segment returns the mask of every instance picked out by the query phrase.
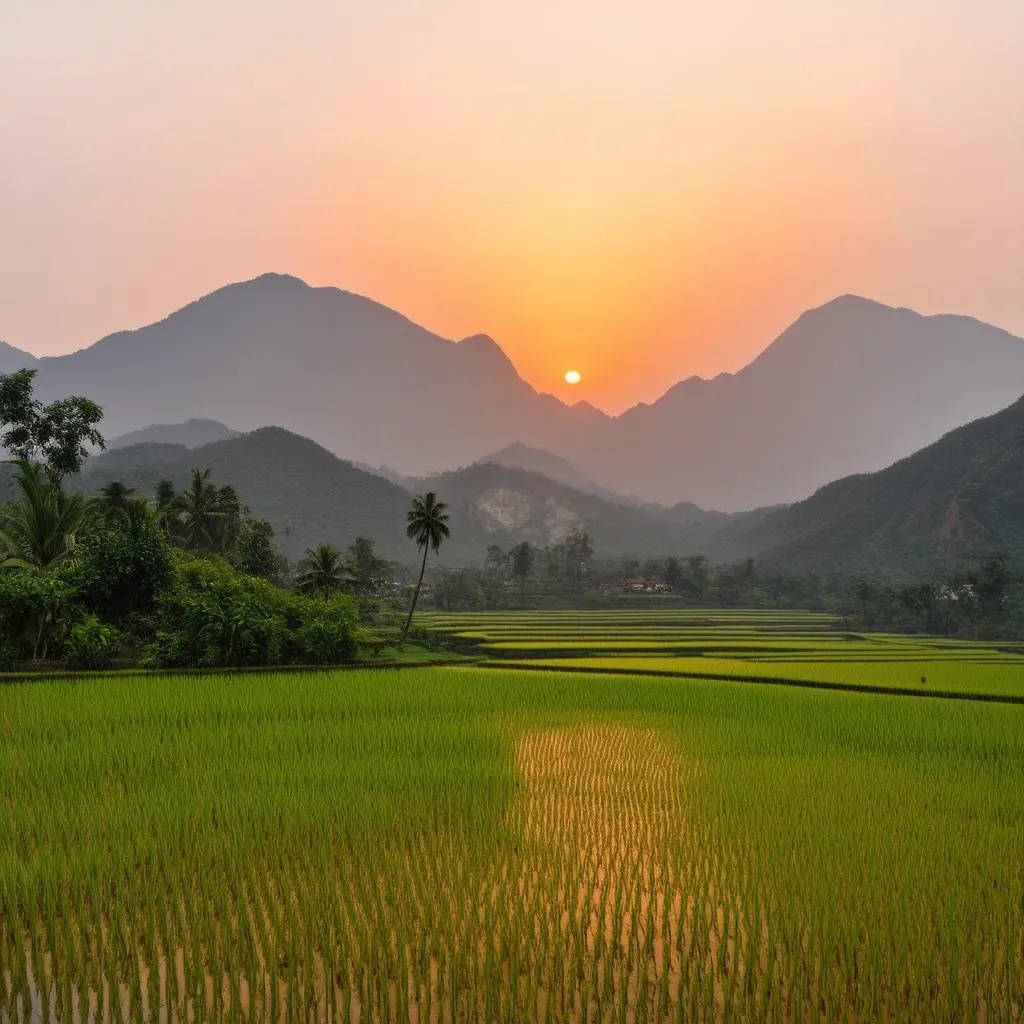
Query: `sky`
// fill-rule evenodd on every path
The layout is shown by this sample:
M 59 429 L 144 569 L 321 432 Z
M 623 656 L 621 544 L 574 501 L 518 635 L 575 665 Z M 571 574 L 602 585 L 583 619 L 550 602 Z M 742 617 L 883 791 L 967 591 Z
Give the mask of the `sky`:
M 613 411 L 656 398 L 680 378 L 735 370 L 748 362 L 805 309 L 849 291 L 924 312 L 966 312 L 1024 336 L 1024 3 L 1019 0 L 718 0 L 519 0 L 512 4 L 462 0 L 244 0 L 0 0 L 0 339 L 40 355 L 72 351 L 116 330 L 141 326 L 227 283 L 275 270 L 368 295 L 447 338 L 489 333 L 536 388 Z M 574 389 L 561 382 L 570 367 L 584 378 Z

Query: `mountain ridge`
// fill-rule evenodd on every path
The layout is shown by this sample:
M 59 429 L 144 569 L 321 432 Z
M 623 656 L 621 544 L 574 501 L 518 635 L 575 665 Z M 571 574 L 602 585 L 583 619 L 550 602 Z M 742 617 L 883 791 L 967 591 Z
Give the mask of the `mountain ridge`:
M 965 563 L 1002 555 L 1018 565 L 1024 565 L 1024 397 L 1005 409 L 950 431 L 935 442 L 875 473 L 852 475 L 825 485 L 804 501 L 773 512 L 751 528 L 722 536 L 724 550 L 734 555 L 741 551 L 774 565 L 802 571 L 880 572 L 908 575 L 932 575 Z
M 37 392 L 44 401 L 70 393 L 85 393 L 105 408 L 107 432 L 118 436 L 156 423 L 213 418 L 250 432 L 271 420 L 356 462 L 391 467 L 404 478 L 472 463 L 482 451 L 498 451 L 517 441 L 566 460 L 598 488 L 667 505 L 685 501 L 730 512 L 800 500 L 831 479 L 880 469 L 956 427 L 1009 404 L 1024 388 L 1024 340 L 970 317 L 948 314 L 928 316 L 847 294 L 806 312 L 740 371 L 707 379 L 695 377 L 676 383 L 652 404 L 639 403 L 614 418 L 583 401 L 570 405 L 527 384 L 497 341 L 482 333 L 456 341 L 440 337 L 373 299 L 332 287 L 313 287 L 290 275 L 270 274 L 215 290 L 148 326 L 115 333 L 70 355 L 39 358 L 0 348 L 0 369 L 12 370 L 20 359 L 38 370 Z
M 406 514 L 412 491 L 338 457 L 314 441 L 278 427 L 266 427 L 194 448 L 178 444 L 148 442 L 112 450 L 89 459 L 82 474 L 70 480 L 74 489 L 92 494 L 114 479 L 151 496 L 161 478 L 171 479 L 178 489 L 187 485 L 192 468 L 209 468 L 217 485 L 231 484 L 254 515 L 272 522 L 280 549 L 293 560 L 318 543 L 348 544 L 358 535 L 372 536 L 387 556 L 412 562 L 416 554 L 405 535 Z M 450 507 L 452 538 L 445 546 L 442 560 L 450 565 L 483 559 L 490 544 L 509 546 L 525 538 L 538 545 L 559 542 L 573 527 L 590 531 L 605 553 L 653 555 L 680 545 L 694 551 L 704 543 L 704 524 L 680 523 L 652 511 L 610 501 L 565 485 L 534 471 L 488 463 L 479 463 L 415 482 L 415 490 L 436 489 Z

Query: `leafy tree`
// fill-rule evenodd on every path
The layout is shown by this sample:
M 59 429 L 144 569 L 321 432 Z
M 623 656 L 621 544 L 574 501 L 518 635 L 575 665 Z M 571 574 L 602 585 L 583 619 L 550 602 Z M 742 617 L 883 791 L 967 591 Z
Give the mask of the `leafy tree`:
M 991 622 L 998 622 L 1007 616 L 1008 610 L 1006 601 L 1009 588 L 1014 577 L 1003 558 L 993 558 L 984 563 L 974 582 L 980 613 Z
M 478 574 L 470 570 L 446 572 L 435 586 L 433 593 L 433 602 L 440 610 L 453 611 L 477 610 L 485 606 L 485 593 L 479 582 Z
M 46 570 L 74 558 L 78 540 L 85 534 L 95 521 L 92 503 L 78 494 L 66 494 L 42 464 L 22 460 L 17 463 L 15 482 L 22 496 L 0 510 L 0 548 L 3 552 L 3 567 L 33 567 Z
M 300 566 L 300 571 L 296 581 L 296 590 L 300 593 L 312 596 L 329 596 L 343 590 L 351 578 L 343 551 L 330 544 L 323 544 L 307 550 Z
M 97 404 L 81 396 L 70 396 L 44 405 L 34 397 L 34 380 L 37 370 L 23 369 L 10 374 L 0 374 L 0 423 L 6 428 L 0 438 L 0 444 L 21 461 L 42 460 L 52 477 L 57 481 L 80 470 L 89 453 L 89 445 L 102 449 L 106 446 L 104 440 L 96 425 L 102 420 L 102 411 Z
M 665 582 L 670 589 L 674 591 L 678 588 L 682 575 L 682 570 L 678 559 L 674 556 L 668 558 L 665 564 L 663 575 Z
M 155 508 L 143 499 L 133 499 L 100 529 L 91 532 L 79 547 L 78 556 L 62 573 L 85 608 L 105 620 L 126 626 L 138 617 L 152 613 L 158 593 L 172 580 L 173 562 L 171 545 L 156 516 Z
M 532 571 L 534 562 L 534 550 L 528 541 L 523 541 L 512 548 L 509 554 L 512 568 L 512 575 L 520 584 L 520 603 L 525 603 L 525 592 L 527 581 Z
M 376 554 L 374 540 L 367 537 L 357 537 L 347 549 L 350 570 L 356 592 L 365 596 L 381 596 L 385 582 L 390 576 L 392 569 L 392 563 Z
M 687 557 L 685 580 L 683 586 L 688 596 L 693 600 L 699 602 L 703 600 L 708 588 L 710 572 L 707 557 L 700 555 Z
M 408 634 L 424 577 L 428 554 L 432 549 L 437 555 L 444 540 L 450 536 L 449 519 L 446 504 L 438 500 L 435 492 L 431 491 L 414 497 L 407 515 L 406 536 L 417 544 L 423 553 L 421 568 L 416 586 L 411 601 L 401 640 L 403 645 Z
M 660 576 L 662 571 L 661 563 L 658 559 L 650 558 L 645 561 L 643 568 L 643 575 L 648 578 L 656 578 Z
M 588 533 L 574 528 L 565 540 L 566 566 L 571 589 L 575 591 L 588 571 L 590 561 L 593 555 L 593 545 Z
M 33 659 L 46 658 L 61 621 L 65 618 L 73 597 L 73 591 L 59 575 L 33 567 L 0 572 L 0 623 L 6 644 L 20 656 L 29 656 Z
M 286 569 L 286 562 L 277 554 L 274 544 L 274 530 L 267 520 L 245 518 L 241 522 L 235 543 L 232 560 L 238 569 L 246 574 L 277 582 L 282 578 Z
M 498 581 L 503 581 L 509 562 L 509 555 L 505 553 L 499 545 L 493 544 L 488 546 L 484 569 L 486 575 Z

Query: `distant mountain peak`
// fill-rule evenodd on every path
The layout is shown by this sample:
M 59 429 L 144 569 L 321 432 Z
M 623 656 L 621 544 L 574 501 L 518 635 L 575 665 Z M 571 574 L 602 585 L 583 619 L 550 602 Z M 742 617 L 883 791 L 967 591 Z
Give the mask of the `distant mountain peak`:
M 8 373 L 18 369 L 32 367 L 37 361 L 37 357 L 6 342 L 0 341 L 0 372 Z
M 285 286 L 293 288 L 298 287 L 309 289 L 310 285 L 302 279 L 296 276 L 284 273 L 274 272 L 266 272 L 246 283 L 256 285 L 264 285 Z
M 816 307 L 809 309 L 806 313 L 814 313 L 829 310 L 852 309 L 871 309 L 891 311 L 896 311 L 898 307 L 892 307 L 877 300 L 854 293 L 844 293 Z
M 107 441 L 107 450 L 113 450 L 143 444 L 171 444 L 193 449 L 215 442 L 239 436 L 238 432 L 233 430 L 219 421 L 201 418 L 192 418 L 184 422 L 175 424 L 156 424 L 112 438 Z

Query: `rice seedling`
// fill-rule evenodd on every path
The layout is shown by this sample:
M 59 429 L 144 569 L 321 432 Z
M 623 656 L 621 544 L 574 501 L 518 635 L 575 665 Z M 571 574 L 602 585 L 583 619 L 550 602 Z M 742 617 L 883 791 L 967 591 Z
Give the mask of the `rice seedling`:
M 112 678 L 0 688 L 0 1020 L 489 1021 L 1019 1019 L 1024 1010 L 1024 711 L 1015 707 L 635 677 L 448 667 L 297 675 Z

